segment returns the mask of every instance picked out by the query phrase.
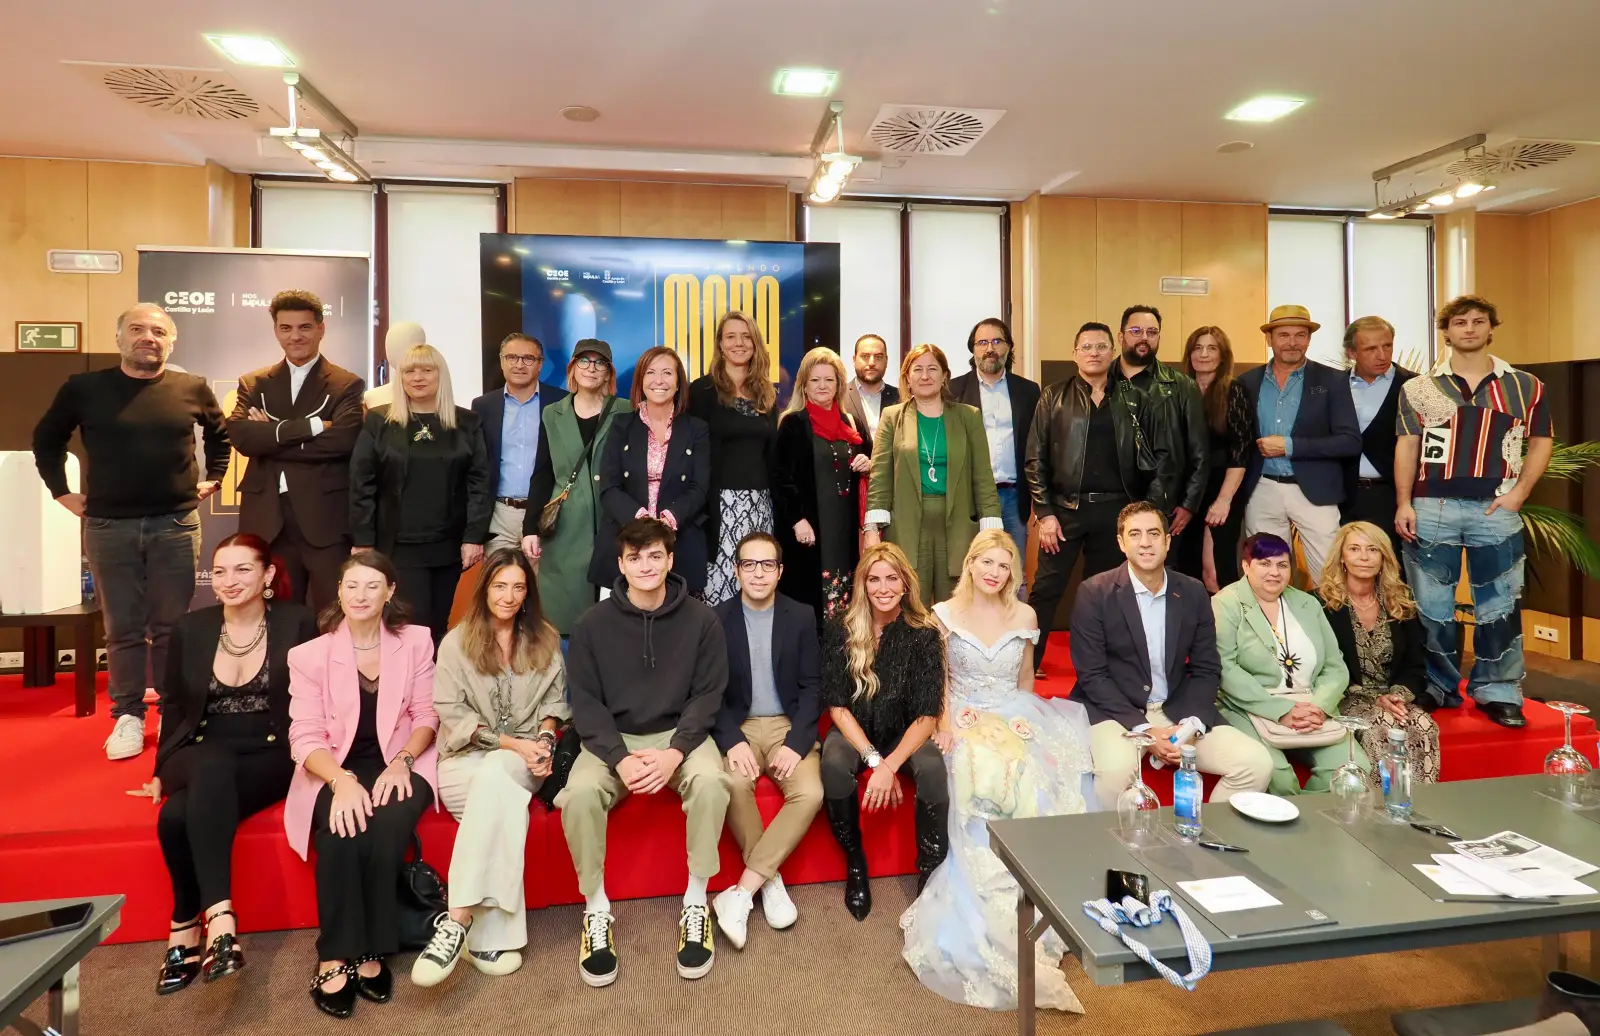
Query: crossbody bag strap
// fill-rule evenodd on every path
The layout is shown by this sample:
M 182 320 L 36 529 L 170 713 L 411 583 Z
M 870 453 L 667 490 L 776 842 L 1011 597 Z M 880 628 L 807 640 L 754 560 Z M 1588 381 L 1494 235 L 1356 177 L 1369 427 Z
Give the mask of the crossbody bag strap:
M 606 401 L 598 420 L 595 434 L 590 440 L 573 469 L 563 488 L 562 496 L 568 494 L 576 482 L 579 473 L 591 458 L 595 442 L 599 439 L 608 417 L 616 401 L 614 396 Z

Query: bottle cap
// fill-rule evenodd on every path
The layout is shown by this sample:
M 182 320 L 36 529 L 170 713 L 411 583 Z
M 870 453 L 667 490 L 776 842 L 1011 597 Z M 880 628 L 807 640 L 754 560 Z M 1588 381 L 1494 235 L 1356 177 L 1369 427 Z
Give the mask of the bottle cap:
M 1187 743 L 1181 746 L 1180 752 L 1182 760 L 1190 760 L 1195 758 L 1197 750 L 1195 745 Z
M 1398 727 L 1390 727 L 1386 736 L 1391 743 L 1402 743 L 1406 741 L 1407 737 L 1406 731 Z

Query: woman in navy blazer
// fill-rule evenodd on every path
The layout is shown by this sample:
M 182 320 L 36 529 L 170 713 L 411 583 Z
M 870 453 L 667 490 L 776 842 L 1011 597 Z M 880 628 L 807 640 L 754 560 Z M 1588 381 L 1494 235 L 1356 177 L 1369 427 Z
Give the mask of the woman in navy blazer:
M 610 590 L 619 578 L 616 536 L 623 525 L 639 516 L 657 517 L 676 530 L 673 570 L 685 579 L 692 593 L 699 594 L 705 586 L 707 574 L 706 508 L 710 483 L 710 433 L 706 422 L 688 414 L 689 387 L 682 361 L 672 349 L 662 346 L 645 351 L 636 365 L 631 393 L 634 412 L 616 418 L 613 432 L 608 436 L 598 476 L 601 513 L 589 575 L 590 582 Z

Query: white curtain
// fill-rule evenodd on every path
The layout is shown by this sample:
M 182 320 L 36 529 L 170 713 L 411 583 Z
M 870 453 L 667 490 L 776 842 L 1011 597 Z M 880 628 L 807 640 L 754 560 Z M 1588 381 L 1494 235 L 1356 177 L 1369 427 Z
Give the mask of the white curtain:
M 971 369 L 971 358 L 966 349 L 966 340 L 973 326 L 982 319 L 1003 316 L 1003 263 L 1001 226 L 1002 210 L 994 207 L 925 206 L 912 205 L 910 213 L 910 289 L 912 345 L 927 343 L 938 345 L 947 356 L 954 376 Z
M 1394 362 L 1419 372 L 1430 367 L 1436 338 L 1432 326 L 1432 308 L 1429 302 L 1429 269 L 1431 245 L 1428 224 L 1412 220 L 1397 220 L 1381 222 L 1357 221 L 1353 224 L 1352 255 L 1352 318 L 1367 315 L 1380 315 L 1395 326 Z
M 874 334 L 884 339 L 890 360 L 886 380 L 891 384 L 897 383 L 900 354 L 901 280 L 900 206 L 864 203 L 839 203 L 807 206 L 807 241 L 840 243 L 840 349 L 849 370 L 853 344 L 861 335 Z
M 1345 365 L 1341 339 L 1347 320 L 1345 221 L 1341 218 L 1274 216 L 1268 220 L 1268 310 L 1284 305 L 1299 305 L 1308 308 L 1312 319 L 1323 326 L 1312 337 L 1309 358 L 1337 368 Z M 1245 365 L 1269 360 L 1266 342 L 1250 329 L 1241 334 L 1241 343 L 1235 343 L 1236 361 Z

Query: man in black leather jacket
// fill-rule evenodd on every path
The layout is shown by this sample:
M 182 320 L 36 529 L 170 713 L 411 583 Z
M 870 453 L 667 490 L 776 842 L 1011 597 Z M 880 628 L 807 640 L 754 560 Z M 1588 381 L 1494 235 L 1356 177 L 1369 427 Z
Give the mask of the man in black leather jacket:
M 1113 380 L 1126 380 L 1147 396 L 1153 395 L 1169 407 L 1174 420 L 1170 440 L 1178 473 L 1170 533 L 1175 543 L 1200 511 L 1210 473 L 1210 434 L 1202 395 L 1194 381 L 1174 367 L 1161 363 L 1158 357 L 1162 315 L 1155 307 L 1141 304 L 1128 307 L 1122 314 L 1119 334 L 1120 360 L 1111 371 Z M 1201 578 L 1201 571 L 1184 572 L 1194 578 Z M 1194 527 L 1195 535 L 1203 535 L 1203 527 Z
M 1125 560 L 1116 540 L 1116 515 L 1131 500 L 1146 499 L 1165 512 L 1173 508 L 1179 472 L 1170 440 L 1172 423 L 1165 402 L 1148 397 L 1128 382 L 1109 377 L 1114 355 L 1111 330 L 1102 323 L 1087 323 L 1079 330 L 1074 347 L 1077 372 L 1044 390 L 1028 434 L 1026 476 L 1039 526 L 1040 552 L 1030 599 L 1046 637 L 1035 652 L 1036 668 L 1042 670 L 1049 632 L 1078 554 L 1084 555 L 1084 578 L 1113 568 Z

